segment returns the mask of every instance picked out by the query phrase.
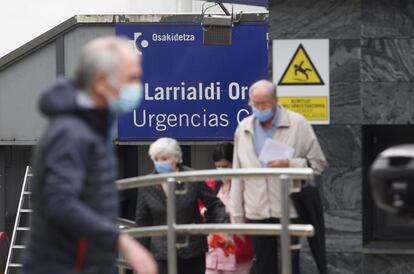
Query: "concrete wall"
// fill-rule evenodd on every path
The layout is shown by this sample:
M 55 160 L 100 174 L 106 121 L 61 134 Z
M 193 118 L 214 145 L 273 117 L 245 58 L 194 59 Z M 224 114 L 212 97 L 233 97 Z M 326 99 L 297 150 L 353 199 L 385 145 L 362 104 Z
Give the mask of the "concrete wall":
M 5 229 L 5 225 L 6 205 L 6 189 L 5 182 L 6 178 L 5 173 L 5 149 L 2 147 L 0 147 L 0 231 L 4 231 Z
M 379 255 L 363 253 L 362 236 L 362 149 L 361 145 L 362 129 L 365 125 L 398 124 L 412 124 L 414 120 L 414 39 L 414 6 L 412 1 L 406 0 L 387 1 L 379 0 L 273 0 L 269 9 L 270 39 L 330 38 L 330 59 L 331 125 L 314 127 L 330 164 L 318 183 L 323 199 L 327 232 L 327 238 L 329 273 L 413 273 L 413 257 L 400 255 Z M 309 253 L 305 252 L 302 258 L 302 273 L 317 273 Z
M 32 140 L 40 135 L 46 123 L 41 118 L 37 110 L 37 99 L 40 94 L 56 77 L 56 54 L 54 42 L 13 65 L 0 73 L 0 141 L 8 140 L 6 141 L 17 140 L 21 141 Z

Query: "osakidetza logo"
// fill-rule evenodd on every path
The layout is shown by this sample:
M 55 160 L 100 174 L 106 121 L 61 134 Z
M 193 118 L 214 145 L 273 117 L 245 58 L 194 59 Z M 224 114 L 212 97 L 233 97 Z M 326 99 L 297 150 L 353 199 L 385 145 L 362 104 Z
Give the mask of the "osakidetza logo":
M 178 33 L 160 33 L 162 34 L 157 33 L 153 33 L 152 36 L 152 41 L 157 42 L 190 42 L 195 41 L 195 36 L 194 34 Z
M 141 50 L 142 48 L 146 48 L 150 45 L 149 44 L 148 40 L 142 38 L 143 33 L 141 32 L 135 32 L 134 35 L 134 39 L 129 41 L 130 46 L 135 49 L 138 50 L 139 53 L 142 54 Z
M 141 50 L 146 48 L 149 47 L 152 42 L 194 42 L 195 40 L 195 35 L 193 34 L 180 33 L 176 32 L 170 33 L 153 33 L 152 32 L 151 37 L 144 38 L 144 34 L 141 32 L 135 32 L 134 35 L 134 39 L 129 41 L 132 47 L 136 48 L 141 54 Z

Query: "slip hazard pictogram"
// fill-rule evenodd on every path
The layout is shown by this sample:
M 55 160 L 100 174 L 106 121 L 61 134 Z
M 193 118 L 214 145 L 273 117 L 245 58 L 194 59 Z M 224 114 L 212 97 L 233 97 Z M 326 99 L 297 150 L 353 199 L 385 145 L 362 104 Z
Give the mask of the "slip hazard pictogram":
M 278 85 L 324 85 L 324 82 L 321 77 L 311 59 L 302 44 L 300 44 L 293 56 L 281 77 L 279 81 Z

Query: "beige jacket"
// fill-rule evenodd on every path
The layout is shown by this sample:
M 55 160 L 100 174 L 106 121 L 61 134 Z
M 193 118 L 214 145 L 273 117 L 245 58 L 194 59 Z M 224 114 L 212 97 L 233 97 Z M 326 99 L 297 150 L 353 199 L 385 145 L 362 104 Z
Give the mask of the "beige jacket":
M 230 211 L 232 222 L 241 223 L 246 216 L 249 219 L 257 220 L 269 218 L 281 218 L 280 197 L 280 184 L 275 180 L 269 180 L 257 178 L 243 180 L 237 179 L 233 180 L 230 195 Z M 311 125 L 300 114 L 287 110 L 282 107 L 282 115 L 280 119 L 279 125 L 274 134 L 273 138 L 295 149 L 293 158 L 289 160 L 289 167 L 308 167 L 308 161 L 316 174 L 320 174 L 326 165 L 326 160 Z M 254 125 L 255 119 L 253 115 L 244 119 L 239 125 L 235 133 L 235 142 L 233 164 L 233 168 L 260 168 L 261 166 L 255 152 L 254 133 Z M 296 211 L 291 206 L 291 217 L 297 217 Z

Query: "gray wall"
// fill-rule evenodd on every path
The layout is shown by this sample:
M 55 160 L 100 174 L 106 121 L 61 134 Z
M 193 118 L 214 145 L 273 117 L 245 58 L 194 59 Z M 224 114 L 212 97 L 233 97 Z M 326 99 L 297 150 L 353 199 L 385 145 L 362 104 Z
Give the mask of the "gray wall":
M 409 124 L 414 122 L 414 39 L 414 2 L 409 0 L 270 0 L 270 39 L 330 38 L 331 118 L 331 125 L 314 127 L 330 164 L 319 182 L 324 204 L 327 235 L 328 260 L 330 273 L 413 273 L 414 257 L 398 255 L 378 255 L 362 253 L 362 195 L 361 130 L 363 125 L 376 124 Z M 302 261 L 302 273 L 317 273 L 309 254 L 305 252 Z
M 363 124 L 413 124 L 414 120 L 414 14 L 414 2 L 409 0 L 388 1 L 362 0 L 362 21 L 363 27 L 361 33 L 361 64 L 360 69 Z M 412 273 L 414 268 L 414 256 L 410 256 L 398 254 L 394 255 L 386 254 L 380 255 L 368 254 L 363 256 L 364 262 L 364 272 L 370 273 Z
M 52 43 L 6 69 L 0 72 L 0 141 L 8 141 L 12 140 L 27 141 L 34 141 L 39 137 L 45 125 L 45 121 L 40 115 L 37 110 L 37 99 L 40 94 L 56 77 L 56 53 L 54 44 Z
M 89 41 L 95 38 L 104 36 L 115 35 L 115 30 L 114 26 L 82 26 L 84 27 L 77 28 L 65 35 L 64 40 L 64 58 L 65 62 L 64 66 L 65 70 L 65 75 L 72 76 L 76 63 L 77 57 L 81 50 L 84 45 Z
M 0 147 L 0 231 L 5 231 L 5 224 L 6 204 L 6 200 L 5 173 L 5 149 L 2 147 Z
M 57 39 L 63 39 L 62 45 L 55 41 L 51 41 L 47 46 L 43 47 L 3 70 L 0 72 L 0 145 L 13 144 L 34 144 L 39 138 L 46 125 L 46 121 L 42 116 L 37 109 L 37 102 L 40 95 L 47 87 L 53 83 L 57 76 L 63 74 L 72 75 L 77 56 L 83 45 L 88 41 L 96 37 L 111 35 L 115 33 L 113 26 L 85 26 L 81 28 L 77 28 Z

